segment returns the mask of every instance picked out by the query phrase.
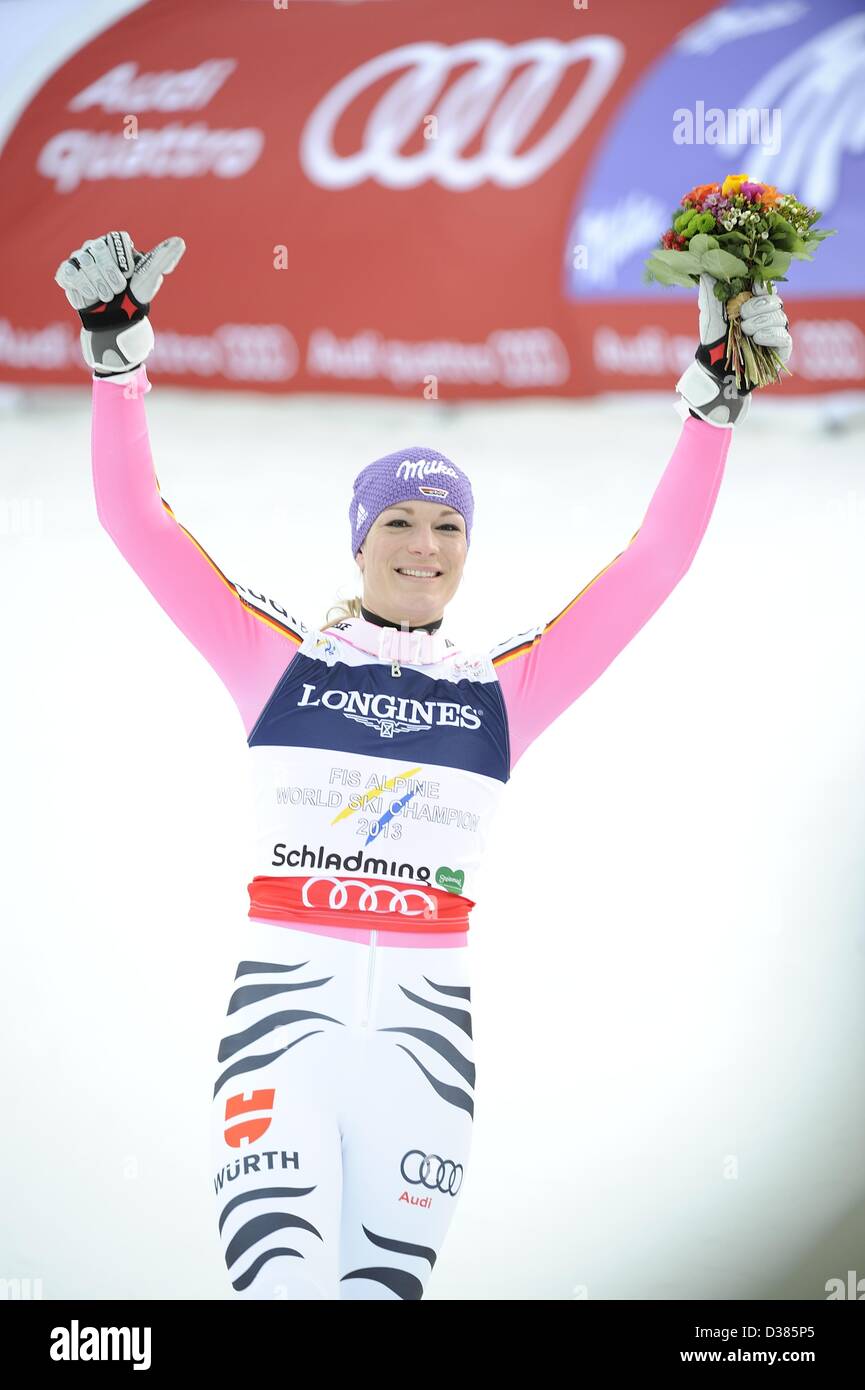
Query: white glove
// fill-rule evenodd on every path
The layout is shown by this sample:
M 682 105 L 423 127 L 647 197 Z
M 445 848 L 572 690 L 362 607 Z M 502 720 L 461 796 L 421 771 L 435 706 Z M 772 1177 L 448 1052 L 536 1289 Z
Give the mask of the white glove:
M 792 339 L 788 329 L 788 321 L 783 309 L 783 301 L 777 293 L 770 294 L 765 284 L 755 285 L 750 299 L 743 303 L 740 310 L 741 329 L 757 343 L 775 350 L 785 366 L 792 352 Z
M 700 275 L 698 300 L 699 308 L 700 343 L 693 362 L 688 366 L 675 387 L 692 414 L 715 426 L 728 427 L 744 421 L 750 407 L 750 387 L 737 387 L 734 373 L 724 366 L 728 321 L 724 304 L 714 293 L 716 279 L 704 272 Z
M 69 302 L 79 313 L 82 322 L 81 343 L 84 360 L 97 376 L 110 376 L 117 380 L 128 381 L 130 372 L 142 364 L 154 346 L 154 335 L 149 319 L 150 303 L 162 284 L 164 275 L 175 268 L 186 248 L 181 237 L 170 237 L 145 254 L 136 251 L 128 232 L 112 232 L 98 238 L 88 240 L 58 267 L 54 279 L 63 288 Z

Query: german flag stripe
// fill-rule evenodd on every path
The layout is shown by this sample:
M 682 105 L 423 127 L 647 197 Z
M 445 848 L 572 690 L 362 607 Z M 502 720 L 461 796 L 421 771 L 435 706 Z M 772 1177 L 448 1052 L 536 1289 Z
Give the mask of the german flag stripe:
M 533 637 L 524 641 L 517 646 L 493 658 L 492 663 L 494 667 L 502 665 L 525 654 L 557 623 L 569 612 L 578 601 L 597 581 L 604 574 L 613 566 L 630 547 L 639 532 L 639 527 L 625 548 L 587 583 L 581 591 L 557 614 L 547 622 L 543 629 Z
M 160 496 L 163 506 L 172 520 L 197 549 L 233 596 L 245 610 L 259 621 L 282 633 L 300 647 L 304 639 L 302 635 L 273 615 L 264 613 L 244 599 L 237 591 L 236 587 L 224 574 L 216 563 L 196 539 L 177 518 L 166 499 Z

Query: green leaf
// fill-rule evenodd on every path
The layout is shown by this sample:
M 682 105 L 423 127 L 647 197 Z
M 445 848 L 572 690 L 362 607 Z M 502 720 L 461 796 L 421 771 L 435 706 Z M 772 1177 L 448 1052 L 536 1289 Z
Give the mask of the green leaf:
M 693 279 L 688 275 L 675 269 L 663 261 L 657 261 L 653 258 L 646 262 L 647 267 L 658 282 L 668 286 L 675 285 L 691 288 L 694 283 Z M 673 253 L 678 256 L 682 253 Z
M 780 272 L 782 273 L 789 269 L 790 263 L 794 253 L 790 251 L 775 248 L 772 258 L 764 264 L 763 269 L 764 275 L 769 278 L 773 278 L 774 273 Z
M 652 261 L 660 261 L 680 272 L 686 272 L 690 274 L 699 274 L 701 270 L 700 259 L 688 251 L 669 249 L 664 248 L 653 252 Z
M 771 288 L 771 285 L 777 282 L 787 281 L 788 277 L 766 268 L 755 268 L 753 275 L 754 283 L 764 283 Z
M 792 251 L 796 243 L 800 238 L 791 224 L 779 214 L 775 213 L 770 223 L 770 239 L 775 246 L 781 249 Z
M 715 236 L 703 233 L 698 233 L 689 241 L 689 254 L 699 257 L 708 250 L 717 248 L 719 244 Z
M 791 253 L 798 259 L 813 260 L 813 254 L 819 246 L 821 241 L 825 239 L 825 235 L 833 235 L 837 233 L 833 231 L 821 235 L 820 233 L 810 233 L 808 237 L 800 243 L 800 247 Z
M 714 276 L 729 277 L 749 274 L 749 268 L 746 262 L 721 248 L 707 251 L 700 257 L 701 269 Z

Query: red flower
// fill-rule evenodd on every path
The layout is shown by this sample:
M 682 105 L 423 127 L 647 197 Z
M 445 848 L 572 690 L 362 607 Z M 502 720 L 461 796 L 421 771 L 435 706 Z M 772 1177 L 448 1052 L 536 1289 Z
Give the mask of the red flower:
M 682 200 L 682 206 L 692 206 L 701 207 L 704 198 L 711 193 L 720 191 L 720 186 L 716 183 L 709 183 L 707 184 L 695 186 Z

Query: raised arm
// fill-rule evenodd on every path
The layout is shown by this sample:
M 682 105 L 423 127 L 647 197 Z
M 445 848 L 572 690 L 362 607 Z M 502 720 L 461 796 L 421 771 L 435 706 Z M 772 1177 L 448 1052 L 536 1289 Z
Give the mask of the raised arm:
M 174 270 L 186 250 L 182 237 L 171 236 L 146 253 L 137 251 L 128 232 L 117 231 L 86 241 L 59 265 L 54 277 L 81 318 L 81 353 L 93 372 L 92 468 L 98 518 L 117 546 L 167 614 L 218 673 L 236 702 L 248 737 L 267 698 L 304 639 L 307 628 L 278 604 L 229 580 L 194 536 L 179 522 L 161 494 L 151 454 L 143 395 L 151 390 L 144 363 L 155 343 L 150 317 L 151 302 L 167 274 Z
M 742 425 L 751 406 L 750 386 L 738 387 L 725 363 L 726 311 L 715 294 L 715 278 L 703 273 L 699 278 L 700 343 L 693 360 L 675 385 L 680 395 L 675 407 L 684 419 L 680 437 L 648 507 L 643 523 L 624 549 L 547 622 L 498 644 L 491 652 L 502 690 L 509 723 L 512 769 L 529 744 L 591 685 L 657 610 L 686 573 L 701 542 L 714 507 L 734 429 Z M 741 329 L 756 342 L 772 347 L 785 363 L 793 348 L 781 299 L 762 285 L 753 285 L 751 298 L 741 306 Z
M 248 736 L 271 691 L 302 641 L 307 628 L 277 604 L 230 581 L 193 535 L 177 520 L 167 500 L 162 497 L 152 459 L 143 397 L 151 388 L 144 364 L 119 379 L 93 377 L 92 468 L 98 518 L 118 549 L 177 627 L 186 635 L 222 679 L 238 706 Z
M 500 681 L 508 717 L 511 749 L 511 770 L 532 741 L 592 684 L 667 598 L 689 568 L 706 529 L 717 497 L 733 429 L 716 427 L 691 416 L 684 421 L 680 437 L 648 507 L 643 523 L 623 550 L 548 621 L 498 644 L 491 653 Z

